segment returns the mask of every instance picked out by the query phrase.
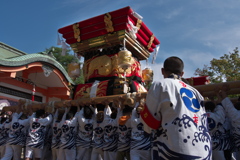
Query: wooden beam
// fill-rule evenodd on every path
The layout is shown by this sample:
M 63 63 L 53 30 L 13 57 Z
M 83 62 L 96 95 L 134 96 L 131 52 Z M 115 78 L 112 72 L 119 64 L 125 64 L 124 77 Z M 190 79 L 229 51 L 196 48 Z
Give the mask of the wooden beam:
M 143 92 L 139 93 L 132 93 L 116 95 L 107 96 L 90 98 L 82 98 L 74 100 L 68 100 L 58 101 L 54 102 L 54 105 L 50 107 L 58 108 L 83 105 L 85 104 L 98 103 L 105 103 L 103 102 L 107 100 L 110 102 L 117 100 L 121 97 L 127 99 L 131 99 L 128 97 L 132 97 L 133 96 L 145 98 L 147 94 L 147 92 Z M 228 91 L 226 92 L 228 95 L 233 94 L 240 94 L 240 81 L 236 81 L 232 82 L 227 82 L 215 84 L 211 84 L 198 86 L 194 86 L 194 87 L 201 92 L 204 97 L 216 95 L 217 92 L 214 91 L 217 91 L 222 90 L 227 87 L 228 87 Z M 26 104 L 26 100 L 20 98 L 19 103 L 26 105 L 31 105 L 29 106 L 36 109 L 40 108 L 39 105 L 40 104 Z M 52 88 L 50 88 L 50 93 L 55 93 L 62 90 L 62 88 L 57 88 L 60 90 L 55 90 Z M 51 104 L 49 103 L 42 103 L 41 107 L 45 106 L 49 106 Z M 236 99 L 233 100 L 236 101 Z M 10 108 L 9 106 L 8 109 Z
M 212 97 L 217 95 L 216 91 L 220 90 L 224 90 L 224 88 L 225 88 L 229 89 L 226 91 L 227 95 L 229 95 L 240 94 L 240 81 L 230 81 L 232 82 L 227 82 L 212 84 L 202 85 L 196 86 L 192 86 L 194 87 L 205 97 Z

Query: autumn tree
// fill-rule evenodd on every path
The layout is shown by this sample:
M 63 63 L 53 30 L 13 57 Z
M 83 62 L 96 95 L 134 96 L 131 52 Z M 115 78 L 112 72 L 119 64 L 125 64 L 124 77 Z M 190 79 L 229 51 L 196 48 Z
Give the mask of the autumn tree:
M 203 69 L 198 68 L 196 69 L 194 74 L 200 76 L 209 76 L 211 82 L 214 83 L 218 83 L 226 81 L 233 81 L 240 80 L 240 60 L 238 48 L 236 47 L 233 51 L 233 53 L 229 52 L 228 54 L 225 54 L 218 59 L 215 59 L 215 58 L 210 61 L 210 66 L 206 65 L 204 65 Z

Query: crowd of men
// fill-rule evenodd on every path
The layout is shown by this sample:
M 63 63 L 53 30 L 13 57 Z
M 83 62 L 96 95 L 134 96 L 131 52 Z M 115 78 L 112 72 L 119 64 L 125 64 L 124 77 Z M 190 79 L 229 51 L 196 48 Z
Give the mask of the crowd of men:
M 0 156 L 1 160 L 21 160 L 23 156 L 25 160 L 29 160 L 33 159 L 38 160 L 121 160 L 156 160 L 160 159 L 173 160 L 212 160 L 210 159 L 218 160 L 239 159 L 238 150 L 240 146 L 240 112 L 238 111 L 239 103 L 233 104 L 227 96 L 226 92 L 227 88 L 223 89 L 217 91 L 218 99 L 217 103 L 208 101 L 204 103 L 204 99 L 196 89 L 183 81 L 182 78 L 184 65 L 181 59 L 177 57 L 169 57 L 164 63 L 162 70 L 164 79 L 159 82 L 154 82 L 149 90 L 146 98 L 138 97 L 132 97 L 135 101 L 132 106 L 126 103 L 124 98 L 120 98 L 110 103 L 107 99 L 100 104 L 81 103 L 78 107 L 75 106 L 49 110 L 40 109 L 33 112 L 31 107 L 26 108 L 20 105 L 15 112 L 5 112 L 1 113 L 0 136 Z

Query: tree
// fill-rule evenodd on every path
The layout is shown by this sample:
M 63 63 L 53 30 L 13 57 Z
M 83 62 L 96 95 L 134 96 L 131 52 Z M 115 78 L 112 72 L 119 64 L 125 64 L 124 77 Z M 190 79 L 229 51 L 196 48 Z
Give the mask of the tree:
M 73 55 L 69 53 L 70 51 L 71 50 L 67 50 L 65 54 L 66 55 L 62 55 L 62 48 L 56 47 L 51 47 L 44 50 L 46 51 L 41 53 L 48 54 L 52 54 L 56 59 L 63 67 L 67 72 L 68 70 L 68 64 L 75 62 L 79 62 L 79 59 Z M 72 79 L 75 84 L 83 84 L 84 82 L 84 78 L 82 73 L 84 72 L 80 71 L 81 73 L 81 75 L 75 79 Z
M 211 82 L 214 83 L 218 83 L 226 81 L 233 81 L 240 80 L 240 60 L 238 48 L 236 47 L 233 51 L 233 53 L 231 53 L 225 54 L 218 59 L 215 59 L 215 58 L 210 61 L 210 67 L 209 67 L 206 65 L 204 65 L 203 69 L 199 69 L 199 68 L 196 69 L 194 74 L 200 76 L 209 76 Z

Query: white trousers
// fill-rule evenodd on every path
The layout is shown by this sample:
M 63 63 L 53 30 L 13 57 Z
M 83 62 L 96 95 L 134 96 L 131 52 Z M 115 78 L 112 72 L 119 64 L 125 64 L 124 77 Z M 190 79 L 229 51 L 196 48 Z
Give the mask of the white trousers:
M 220 151 L 214 150 L 212 152 L 212 160 L 225 160 L 224 151 Z
M 93 148 L 91 156 L 91 160 L 103 160 L 104 159 L 103 156 L 104 158 L 104 153 L 102 149 L 100 148 L 97 149 Z
M 26 146 L 25 157 L 28 158 L 34 159 L 35 158 L 41 158 L 43 153 L 43 149 L 35 148 L 30 147 Z
M 130 156 L 131 158 L 129 159 L 134 160 L 150 160 L 151 158 L 151 150 L 130 150 Z
M 91 158 L 92 148 L 84 148 L 80 146 L 78 146 L 77 149 L 77 153 L 76 160 L 91 160 Z
M 21 160 L 22 146 L 18 145 L 11 145 L 7 144 L 6 147 L 5 153 L 2 159 L 0 160 L 11 160 L 13 158 L 15 160 Z
M 5 146 L 0 146 L 0 159 L 3 158 L 5 151 L 6 146 L 4 145 Z
M 52 149 L 52 160 L 57 160 L 59 149 L 53 148 Z
M 117 155 L 117 152 L 104 151 L 104 160 L 115 160 Z
M 52 152 L 50 148 L 48 147 L 50 146 L 45 145 L 47 146 L 44 146 L 42 155 L 41 160 L 52 160 L 53 159 L 52 156 Z
M 76 156 L 76 149 L 64 149 L 60 148 L 58 153 L 58 157 L 57 160 L 75 160 Z

